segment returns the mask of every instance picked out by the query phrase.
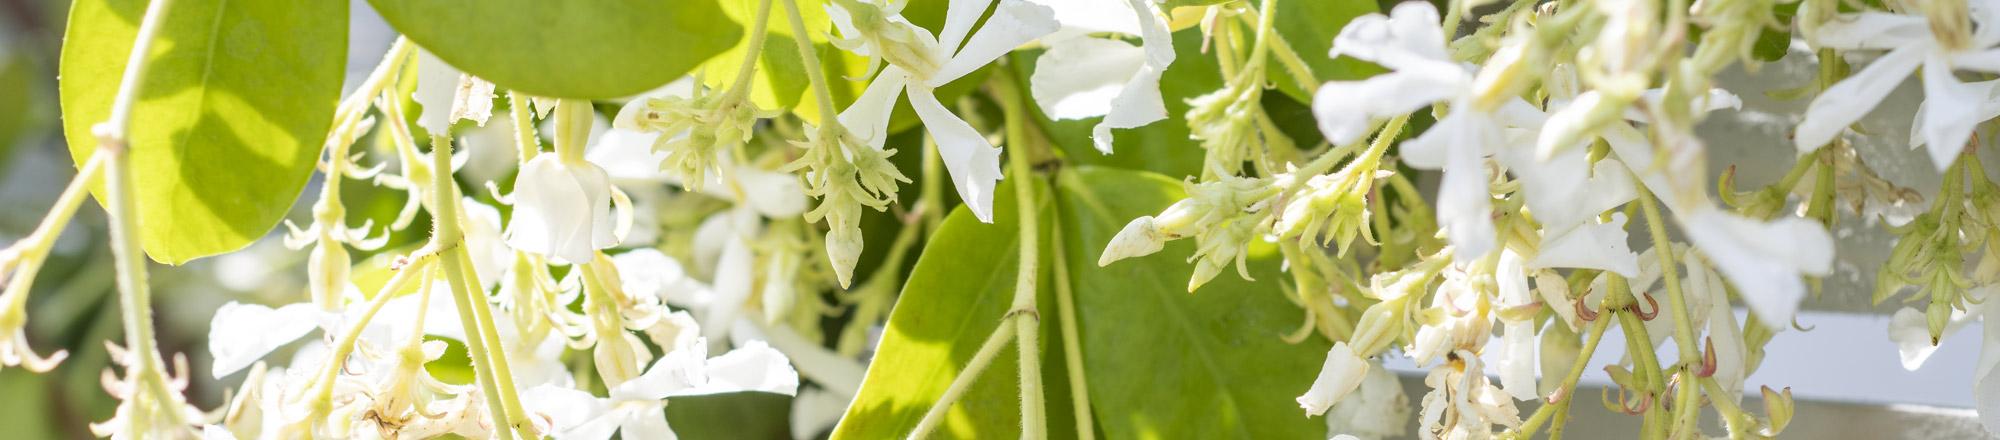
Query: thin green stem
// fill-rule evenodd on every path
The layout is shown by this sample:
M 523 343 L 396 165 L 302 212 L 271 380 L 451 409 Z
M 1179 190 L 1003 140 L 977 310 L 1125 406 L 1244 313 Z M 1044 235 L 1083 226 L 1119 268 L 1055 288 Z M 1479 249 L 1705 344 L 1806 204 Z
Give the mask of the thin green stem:
M 772 0 L 760 0 L 758 8 L 749 34 L 750 38 L 745 47 L 744 55 L 735 79 L 724 98 L 725 102 L 739 101 L 745 98 L 750 90 L 755 68 L 760 56 L 767 34 L 769 17 L 772 7 Z
M 526 164 L 540 153 L 540 145 L 536 135 L 532 112 L 529 108 L 530 102 L 517 92 L 510 90 L 508 94 L 509 99 L 511 120 L 514 125 L 514 136 L 520 164 Z
M 1053 253 L 1053 271 L 1061 336 L 1063 345 L 1078 439 L 1094 440 L 1094 422 L 1092 415 L 1081 343 L 1077 324 L 1075 300 L 1067 267 L 1067 254 L 1058 250 Z M 1061 228 L 1052 228 L 1052 243 L 1064 243 Z
M 1017 321 L 1009 319 L 1003 319 L 973 357 L 940 397 L 927 411 L 909 436 L 910 439 L 926 439 L 942 421 L 944 415 L 955 402 L 962 398 L 979 376 L 989 366 L 999 353 L 1012 339 Z
M 1680 285 L 1679 269 L 1672 251 L 1672 243 L 1665 229 L 1666 219 L 1662 216 L 1655 197 L 1634 177 L 1635 186 L 1639 188 L 1639 199 L 1658 258 L 1664 284 L 1669 297 L 1669 306 L 1673 308 L 1675 336 L 1680 356 L 1676 363 L 1684 365 L 1695 362 L 1700 362 L 1700 356 L 1687 303 Z
M 462 294 L 473 300 L 473 314 L 480 331 L 479 335 L 490 350 L 485 354 L 490 358 L 500 391 L 501 402 L 506 410 L 510 426 L 515 430 L 522 432 L 524 438 L 531 438 L 535 435 L 526 434 L 533 428 L 526 411 L 520 401 L 519 394 L 513 379 L 505 345 L 500 339 L 484 290 L 465 246 L 460 246 L 446 251 L 444 269 L 448 277 L 455 271 L 458 277 L 451 279 L 455 294 Z
M 394 270 L 394 274 L 375 295 L 361 315 L 351 322 L 331 348 L 332 352 L 319 380 L 314 385 L 316 392 L 311 404 L 316 411 L 330 408 L 333 383 L 355 347 L 364 330 L 385 304 L 416 279 L 412 274 L 421 274 L 430 268 L 432 254 L 420 254 L 411 257 L 405 265 Z
M 494 420 L 507 420 L 512 424 L 517 418 L 507 410 L 519 408 L 517 396 L 503 393 L 499 383 L 502 379 L 496 373 L 491 351 L 500 348 L 488 346 L 480 328 L 469 286 L 464 286 L 463 273 L 465 269 L 451 253 L 463 251 L 463 234 L 459 222 L 456 185 L 451 178 L 450 166 L 453 147 L 449 138 L 442 135 L 432 135 L 432 166 L 434 210 L 432 246 L 444 253 L 440 258 L 448 281 L 452 286 L 453 299 L 459 315 L 466 346 L 471 355 L 476 376 L 485 396 L 484 400 Z M 511 404 L 502 404 L 503 400 L 512 400 Z
M 1039 275 L 1040 212 L 1036 197 L 1038 183 L 1029 161 L 1026 110 L 1012 82 L 1004 78 L 998 82 L 999 100 L 1003 109 L 1009 160 L 1016 197 L 1016 210 L 1019 216 L 1019 267 L 1017 271 L 1016 287 L 1009 318 L 1021 321 L 1016 327 L 1019 337 L 1020 374 L 1023 427 L 1023 438 L 1042 438 L 1046 436 L 1045 404 L 1042 391 L 1039 311 L 1036 305 Z
M 148 6 L 138 31 L 108 119 L 92 128 L 98 141 L 97 154 L 107 154 L 104 165 L 107 213 L 110 220 L 110 234 L 127 349 L 127 377 L 135 388 L 155 394 L 157 399 L 180 400 L 166 385 L 163 362 L 153 333 L 146 257 L 139 237 L 141 221 L 136 205 L 136 189 L 129 151 L 129 134 L 133 111 L 149 66 L 148 59 L 172 0 L 153 0 Z M 178 408 L 166 408 L 162 413 L 174 427 L 185 425 Z M 132 421 L 144 428 L 145 421 Z
M 1276 56 L 1281 65 L 1300 88 L 1310 95 L 1316 93 L 1320 85 L 1310 68 L 1301 57 L 1286 40 L 1281 33 L 1270 33 L 1270 52 Z M 1246 25 L 1258 25 L 1248 15 L 1239 15 L 1239 20 Z M 1260 10 L 1258 15 L 1262 16 L 1264 10 Z
M 834 105 L 833 98 L 815 47 L 810 39 L 810 34 L 803 21 L 797 0 L 784 0 L 794 39 L 805 65 L 805 69 L 820 112 L 819 126 L 838 126 L 837 117 L 838 113 Z

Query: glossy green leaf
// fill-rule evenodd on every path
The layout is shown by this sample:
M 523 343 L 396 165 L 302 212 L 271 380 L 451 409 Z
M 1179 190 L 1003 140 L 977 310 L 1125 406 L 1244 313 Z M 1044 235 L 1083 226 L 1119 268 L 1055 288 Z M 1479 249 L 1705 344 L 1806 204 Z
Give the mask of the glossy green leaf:
M 744 29 L 724 13 L 715 0 L 611 0 L 580 2 L 536 0 L 369 0 L 370 4 L 398 31 L 453 66 L 503 87 L 534 95 L 586 99 L 606 99 L 634 95 L 663 85 L 695 69 L 698 65 L 737 44 Z
M 1011 305 L 1019 259 L 1017 216 L 1013 185 L 1017 180 L 1009 176 L 997 187 L 992 224 L 981 223 L 964 208 L 955 209 L 931 238 L 897 301 L 860 391 L 832 436 L 836 439 L 905 438 L 949 386 L 996 327 Z M 1020 425 L 1017 347 L 1009 344 L 986 369 L 933 434 L 943 438 L 1019 437 Z M 1075 432 L 1067 414 L 1071 413 L 1054 319 L 1045 319 L 1042 326 L 1043 382 L 1048 395 L 1047 406 L 1050 433 Z M 1053 223 L 1052 203 L 1044 189 L 1040 196 L 1042 225 Z M 1049 281 L 1050 259 L 1044 257 L 1039 271 L 1044 287 Z M 1038 301 L 1053 302 L 1054 295 L 1045 288 Z M 1039 242 L 1047 248 L 1046 227 Z
M 1087 382 L 1097 422 L 1107 438 L 1230 438 L 1325 439 L 1323 419 L 1305 417 L 1294 399 L 1309 388 L 1331 344 L 1318 337 L 1292 345 L 1278 338 L 1303 324 L 1305 313 L 1282 296 L 1278 255 L 1270 245 L 1251 248 L 1252 282 L 1226 272 L 1191 295 L 1184 289 L 1193 266 L 1187 262 L 1194 249 L 1192 240 L 1176 241 L 1157 254 L 1097 267 L 1096 262 L 1106 244 L 1133 217 L 1153 215 L 1184 196 L 1180 181 L 1153 173 L 1085 167 L 1060 174 L 1057 185 L 1063 240 L 1079 317 Z
M 213 1 L 176 3 L 166 13 L 133 114 L 130 145 L 144 249 L 154 260 L 171 264 L 240 249 L 271 230 L 294 202 L 314 167 L 340 95 L 346 55 L 348 6 L 338 2 Z M 98 146 L 90 127 L 107 118 L 147 2 L 136 0 L 79 0 L 73 3 L 62 50 L 60 94 L 64 129 L 73 158 L 81 164 Z
M 1192 243 L 1177 242 L 1159 254 L 1098 268 L 1094 261 L 1106 242 L 1131 218 L 1155 213 L 1182 196 L 1179 182 L 1158 174 L 1092 167 L 1062 170 L 1053 193 L 1043 192 L 1042 285 L 1039 298 L 1043 323 L 1044 380 L 1051 438 L 1074 437 L 1060 338 L 1056 336 L 1051 267 L 1057 251 L 1065 257 L 1075 296 L 1093 416 L 1104 438 L 1324 438 L 1322 420 L 1305 418 L 1292 400 L 1308 388 L 1329 345 L 1317 339 L 1293 346 L 1277 338 L 1302 324 L 1304 313 L 1281 296 L 1275 254 L 1268 248 L 1253 249 L 1253 273 L 1261 282 L 1249 282 L 1228 273 L 1193 295 L 1185 292 Z M 859 395 L 838 429 L 835 438 L 893 438 L 905 436 L 959 372 L 1009 308 L 1017 262 L 1012 191 L 1002 185 L 993 224 L 980 224 L 964 211 L 955 212 L 931 240 L 895 308 Z M 938 433 L 948 437 L 1013 437 L 1019 432 L 1015 353 L 1010 347 L 947 415 Z
M 773 1 L 766 28 L 769 32 L 761 46 L 751 85 L 751 99 L 761 109 L 789 109 L 800 103 L 802 95 L 808 94 L 809 81 L 803 59 L 793 36 L 793 31 L 782 1 Z M 704 84 L 717 90 L 725 90 L 734 83 L 752 35 L 746 31 L 729 49 L 703 63 L 697 71 Z M 818 43 L 823 45 L 831 23 L 819 1 L 799 1 L 802 18 L 807 27 L 809 36 L 815 36 Z M 722 10 L 731 20 L 753 26 L 760 0 L 720 0 Z M 823 57 L 831 54 L 820 52 Z
M 1763 29 L 1754 43 L 1752 49 L 1752 57 L 1758 61 L 1773 62 L 1783 58 L 1790 51 L 1792 36 L 1792 28 L 1790 24 L 1797 12 L 1800 2 L 1785 2 L 1775 5 L 1773 15 L 1775 22 L 1782 25 Z

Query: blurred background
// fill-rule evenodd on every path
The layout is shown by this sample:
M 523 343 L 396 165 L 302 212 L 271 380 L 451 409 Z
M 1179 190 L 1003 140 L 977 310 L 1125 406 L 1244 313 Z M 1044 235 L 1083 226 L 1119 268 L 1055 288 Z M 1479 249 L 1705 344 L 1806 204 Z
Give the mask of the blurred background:
M 1869 305 L 1874 274 L 1894 239 L 1882 228 L 1848 216 L 1834 232 L 1841 242 L 1835 274 L 1797 320 L 1808 331 L 1786 330 L 1772 341 L 1764 364 L 1748 379 L 1749 397 L 1759 386 L 1790 387 L 1801 403 L 1787 438 L 1990 438 L 1973 418 L 1970 385 L 1979 347 L 1980 324 L 1974 323 L 1945 338 L 1938 352 L 1918 371 L 1904 371 L 1886 332 L 1888 317 L 1900 304 Z M 99 378 L 109 363 L 104 345 L 120 333 L 102 212 L 93 205 L 81 209 L 70 229 L 64 232 L 29 301 L 29 339 L 39 354 L 67 350 L 70 357 L 50 373 L 34 374 L 18 368 L 0 369 L 0 424 L 7 438 L 90 438 L 86 424 L 109 418 L 116 403 L 102 389 Z M 68 2 L 60 0 L 0 0 L 0 243 L 10 243 L 31 231 L 74 171 L 61 135 L 55 73 Z M 287 251 L 273 235 L 243 251 L 152 271 L 159 338 L 165 353 L 187 353 L 192 366 L 188 400 L 202 409 L 221 406 L 229 384 L 241 380 L 241 373 L 221 383 L 208 375 L 206 339 L 212 311 L 227 301 L 281 304 L 305 298 L 304 251 Z M 1716 172 L 1735 163 L 1742 188 L 1774 181 L 1790 167 L 1793 151 L 1787 135 L 1808 101 L 1771 99 L 1765 92 L 1795 87 L 1810 79 L 1816 67 L 1804 49 L 1795 47 L 1792 56 L 1752 72 L 1732 71 L 1722 82 L 1745 99 L 1744 110 L 1716 112 L 1702 128 Z M 1857 142 L 1864 159 L 1887 177 L 1927 194 L 1935 191 L 1940 178 L 1920 152 L 1902 148 L 1921 92 L 1912 82 L 1893 95 L 1861 126 L 1869 135 Z M 751 417 L 724 438 L 786 438 L 786 397 L 708 405 L 676 400 L 672 417 Z M 351 0 L 348 88 L 377 63 L 395 36 L 362 0 Z M 1621 438 L 1636 430 L 1637 419 L 1609 412 L 1599 405 L 1576 405 L 1568 432 L 1579 438 Z M 1412 403 L 1426 392 L 1420 381 L 1425 370 L 1392 355 L 1387 365 L 1402 375 Z M 350 211 L 393 218 L 400 196 L 372 207 L 351 196 Z M 1622 356 L 1622 337 L 1606 336 L 1597 364 Z M 289 218 L 308 223 L 310 195 L 317 194 L 317 176 Z M 1585 385 L 1599 388 L 1610 382 L 1601 369 L 1585 375 Z M 1592 400 L 1599 390 L 1584 389 L 1581 396 Z M 1747 398 L 1746 407 L 1761 408 L 1754 397 Z

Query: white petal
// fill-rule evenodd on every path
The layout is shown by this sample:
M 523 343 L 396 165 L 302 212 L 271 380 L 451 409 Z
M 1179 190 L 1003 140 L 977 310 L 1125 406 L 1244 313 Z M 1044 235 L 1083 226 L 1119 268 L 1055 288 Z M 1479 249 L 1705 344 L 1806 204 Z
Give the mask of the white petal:
M 1359 386 L 1369 367 L 1367 362 L 1353 352 L 1346 342 L 1338 342 L 1329 351 L 1322 369 L 1310 389 L 1296 399 L 1309 416 L 1317 416 L 1323 414 L 1338 401 Z
M 663 408 L 640 411 L 636 410 L 628 412 L 626 418 L 620 425 L 620 433 L 622 439 L 646 439 L 669 440 L 677 439 L 677 435 L 668 424 Z
M 1521 183 L 1526 202 L 1535 219 L 1548 232 L 1560 232 L 1586 222 L 1604 212 L 1634 199 L 1637 193 L 1631 177 L 1623 164 L 1614 159 L 1604 158 L 1591 166 L 1585 149 L 1575 148 L 1567 149 L 1544 161 L 1535 159 L 1534 152 L 1526 148 L 1510 147 L 1495 155 Z
M 1889 339 L 1897 344 L 1903 368 L 1909 371 L 1916 371 L 1938 347 L 1932 339 L 1929 329 L 1928 321 L 1924 313 L 1914 308 L 1904 307 L 1894 313 L 1888 326 Z
M 1768 222 L 1760 222 L 1711 208 L 1684 215 L 1682 223 L 1691 243 L 1703 252 L 1737 289 L 1753 312 L 1766 322 L 1789 323 L 1806 291 L 1801 275 L 1824 276 L 1830 272 L 1833 256 L 1833 240 L 1820 224 L 1803 218 L 1787 217 Z
M 1604 270 L 1635 278 L 1639 273 L 1639 256 L 1630 250 L 1625 226 L 1626 220 L 1623 213 L 1615 213 L 1609 223 L 1587 222 L 1575 226 L 1568 230 L 1551 233 L 1545 231 L 1537 254 L 1529 264 L 1529 268 L 1579 268 Z
M 909 78 L 908 73 L 897 66 L 889 65 L 884 67 L 856 101 L 840 113 L 838 120 L 852 133 L 865 143 L 878 150 L 882 149 L 888 136 L 887 130 L 893 110 L 899 98 L 903 94 Z
M 1002 56 L 1020 46 L 1057 30 L 1058 26 L 1049 7 L 1023 1 L 1002 1 L 979 29 L 969 37 L 969 41 L 924 82 L 929 86 L 935 87 L 941 86 L 992 62 Z M 947 39 L 942 39 L 946 47 L 956 47 Z
M 641 248 L 629 252 L 613 255 L 611 259 L 621 279 L 620 282 L 625 292 L 633 297 L 648 296 L 658 296 L 670 287 L 685 280 L 685 270 L 678 261 L 653 248 Z
M 1105 115 L 1113 109 L 1113 101 L 1122 92 L 1127 81 L 1145 66 L 1145 49 L 1118 40 L 1099 38 L 1074 38 L 1054 44 L 1038 57 L 1030 83 L 1032 96 L 1044 113 L 1051 118 L 1060 120 L 1085 118 Z
M 211 374 L 219 379 L 251 365 L 275 349 L 298 339 L 318 327 L 319 315 L 314 305 L 307 303 L 294 303 L 275 309 L 261 305 L 230 302 L 217 309 L 211 323 L 208 338 L 208 346 L 213 359 Z
M 1821 24 L 1811 39 L 1816 46 L 1840 49 L 1889 49 L 1920 44 L 1932 44 L 1934 37 L 1925 18 L 1918 15 L 1906 15 L 1877 12 L 1868 12 L 1856 14 L 1845 14 Z
M 1747 350 L 1743 342 L 1740 328 L 1727 301 L 1717 301 L 1711 304 L 1707 320 L 1710 340 L 1713 345 L 1716 368 L 1714 376 L 1724 389 L 1731 392 L 1732 397 L 1740 398 L 1743 382 L 1748 373 L 1747 358 Z M 1703 269 L 1703 276 L 1717 282 L 1716 275 Z
M 1054 18 L 1062 28 L 1057 34 L 1065 36 L 1104 32 L 1138 35 L 1142 32 L 1140 23 L 1134 19 L 1126 0 L 1026 0 L 1050 8 Z
M 1831 141 L 1847 127 L 1868 113 L 1891 91 L 1921 64 L 1924 54 L 1916 49 L 1905 48 L 1890 51 L 1866 67 L 1822 92 L 1810 104 L 1803 119 L 1798 125 L 1794 138 L 1800 152 L 1810 152 Z
M 1499 305 L 1504 307 L 1526 305 L 1535 301 L 1534 294 L 1529 290 L 1527 277 L 1520 256 L 1509 249 L 1503 248 L 1496 268 L 1493 274 L 1499 295 Z
M 786 356 L 761 341 L 752 341 L 723 355 L 708 360 L 707 371 L 707 383 L 695 388 L 679 391 L 673 394 L 678 396 L 712 394 L 749 391 L 795 395 L 799 385 L 799 377 Z
M 742 187 L 744 200 L 739 200 L 765 217 L 777 219 L 800 215 L 806 210 L 808 201 L 798 177 L 790 173 L 770 171 L 752 168 L 739 167 L 733 172 Z M 735 199 L 727 185 L 704 185 L 703 192 L 714 193 L 722 198 Z
M 1984 338 L 1979 361 L 1974 376 L 1974 385 L 1975 407 L 1984 426 L 1991 433 L 2000 433 L 2000 319 L 1994 319 L 2000 316 L 2000 296 L 1989 295 L 1980 306 L 1983 323 Z
M 1093 142 L 1096 149 L 1105 154 L 1113 153 L 1113 137 L 1110 129 L 1137 128 L 1166 118 L 1166 110 L 1159 86 L 1160 76 L 1163 69 L 1148 65 L 1132 76 L 1112 103 L 1110 111 L 1102 121 L 1093 128 Z
M 1927 145 L 1930 157 L 1939 170 L 1944 170 L 1957 159 L 1978 124 L 2000 115 L 2000 107 L 1992 104 L 1996 84 L 2000 84 L 2000 80 L 1971 83 L 1960 82 L 1951 72 L 1948 64 L 1939 58 L 1926 62 L 1922 72 L 1922 83 L 1926 99 L 1919 111 L 1919 124 L 1911 129 L 1922 134 L 1921 142 L 1912 142 L 1912 147 Z
M 1494 364 L 1498 368 L 1503 390 L 1516 399 L 1524 401 L 1534 399 L 1538 396 L 1535 373 L 1538 365 L 1535 358 L 1535 349 L 1536 337 L 1533 321 L 1508 322 L 1505 327 L 1501 356 Z
M 909 93 L 912 106 L 936 142 L 939 153 L 957 191 L 966 206 L 982 222 L 991 223 L 994 187 L 1002 177 L 999 159 L 1001 150 L 988 143 L 987 139 L 965 121 L 948 111 L 935 97 L 930 89 L 911 86 Z
M 1432 74 L 1401 71 L 1377 75 L 1361 81 L 1335 81 L 1326 83 L 1315 93 L 1312 105 L 1321 130 L 1331 144 L 1346 144 L 1359 139 L 1366 134 L 1372 120 L 1411 112 L 1457 94 L 1462 83 Z
M 1493 248 L 1495 240 L 1492 219 L 1491 198 L 1483 151 L 1500 138 L 1499 129 L 1491 118 L 1474 111 L 1457 111 L 1449 115 L 1421 135 L 1402 144 L 1409 163 L 1416 168 L 1443 168 L 1437 203 L 1437 216 L 1454 248 L 1454 259 L 1459 262 L 1482 257 Z
M 548 385 L 541 385 L 527 389 L 521 393 L 521 400 L 526 409 L 547 418 L 563 439 L 579 438 L 600 439 L 609 438 L 616 428 L 616 424 L 607 424 L 598 430 L 577 431 L 573 430 L 603 416 L 610 410 L 607 400 L 597 398 L 586 392 L 571 388 Z
M 702 321 L 718 324 L 703 327 L 702 335 L 712 340 L 726 341 L 730 327 L 727 323 L 733 323 L 750 297 L 755 279 L 755 254 L 746 235 L 737 235 L 724 244 L 717 263 L 713 279 L 715 298 L 707 313 L 701 317 Z
M 1449 64 L 1441 22 L 1435 7 L 1423 2 L 1406 2 L 1396 5 L 1389 18 L 1375 13 L 1352 19 L 1336 37 L 1329 55 L 1335 57 L 1345 55 L 1374 62 L 1396 70 L 1418 70 L 1422 67 L 1435 67 L 1437 63 Z
M 790 416 L 792 436 L 797 440 L 812 440 L 834 426 L 845 413 L 850 399 L 833 393 L 817 389 L 807 389 L 800 391 L 794 402 Z
M 515 216 L 507 231 L 509 245 L 526 252 L 544 253 L 557 263 L 586 262 L 593 258 L 595 250 L 616 245 L 610 212 L 610 178 L 601 168 L 587 162 L 565 163 L 554 155 L 540 155 L 525 165 L 517 178 Z
M 435 135 L 444 135 L 448 133 L 451 124 L 450 115 L 462 73 L 425 50 L 419 49 L 417 66 L 418 78 L 413 98 L 422 107 L 417 121 L 418 125 L 428 132 Z
M 222 426 L 216 425 L 204 425 L 202 429 L 201 436 L 201 440 L 236 440 L 237 438 L 234 434 Z
M 949 0 L 944 24 L 937 38 L 943 48 L 956 48 L 963 42 L 971 28 L 986 11 L 994 0 Z

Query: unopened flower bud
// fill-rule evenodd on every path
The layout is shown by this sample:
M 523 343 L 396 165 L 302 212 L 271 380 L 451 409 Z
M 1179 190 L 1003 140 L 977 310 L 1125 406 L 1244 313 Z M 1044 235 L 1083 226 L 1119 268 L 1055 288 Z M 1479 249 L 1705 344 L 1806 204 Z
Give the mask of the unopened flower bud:
M 1774 390 L 1768 386 L 1763 386 L 1761 390 L 1766 411 L 1766 414 L 1770 421 L 1763 434 L 1767 436 L 1776 436 L 1788 425 L 1795 412 L 1795 406 L 1789 386 L 1781 391 Z
M 1338 342 L 1329 351 L 1322 369 L 1310 389 L 1296 400 L 1309 416 L 1318 416 L 1323 414 L 1336 403 L 1357 388 L 1366 376 L 1369 366 L 1366 360 L 1355 353 L 1346 342 Z
M 1149 255 L 1162 249 L 1166 241 L 1156 229 L 1154 216 L 1142 216 L 1131 221 L 1110 241 L 1098 261 L 1100 267 L 1107 266 L 1111 263 L 1127 258 Z

